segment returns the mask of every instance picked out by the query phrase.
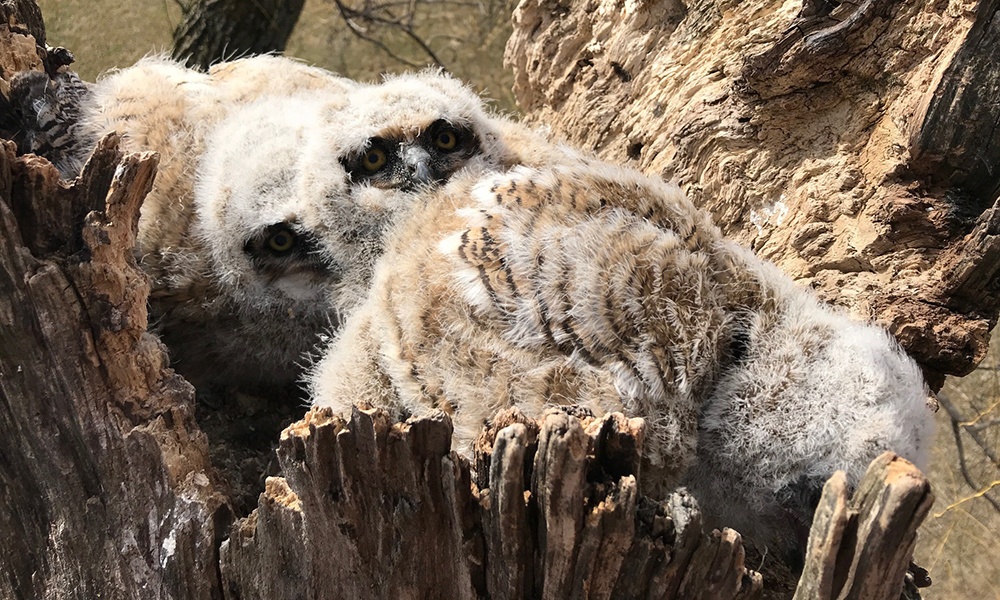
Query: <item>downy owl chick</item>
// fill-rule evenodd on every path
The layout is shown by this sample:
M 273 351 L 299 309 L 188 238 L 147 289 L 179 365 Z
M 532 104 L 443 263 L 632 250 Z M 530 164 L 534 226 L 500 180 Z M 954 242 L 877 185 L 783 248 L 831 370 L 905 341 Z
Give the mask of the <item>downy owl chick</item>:
M 872 459 L 887 448 L 923 465 L 930 442 L 931 416 L 921 372 L 885 332 L 828 307 L 769 264 L 722 236 L 707 214 L 693 206 L 676 187 L 580 155 L 552 166 L 456 177 L 441 190 L 427 194 L 391 234 L 368 297 L 309 377 L 315 403 L 347 412 L 351 401 L 362 399 L 387 408 L 399 418 L 441 409 L 453 417 L 456 448 L 467 455 L 478 431 L 497 409 L 515 405 L 534 417 L 551 405 L 580 404 L 598 414 L 614 410 L 646 418 L 648 427 L 643 478 L 644 492 L 660 497 L 678 483 L 690 484 L 708 515 L 767 544 L 797 547 L 797 527 L 812 520 L 810 497 L 836 469 L 844 469 L 854 484 Z
M 162 156 L 155 185 L 143 205 L 136 251 L 141 264 L 152 279 L 151 322 L 169 346 L 175 367 L 197 385 L 280 386 L 296 381 L 301 371 L 299 364 L 324 331 L 337 324 L 342 314 L 365 294 L 374 260 L 382 250 L 382 234 L 413 192 L 441 182 L 470 162 L 499 166 L 509 160 L 478 97 L 458 81 L 432 74 L 401 76 L 376 85 L 360 84 L 282 57 L 261 56 L 219 65 L 204 74 L 162 59 L 147 59 L 92 86 L 83 99 L 74 152 L 77 159 L 60 165 L 71 176 L 92 144 L 107 131 L 119 131 L 126 151 L 155 150 Z M 393 110 L 383 106 L 401 94 L 418 102 L 395 102 Z
M 160 328 L 181 372 L 198 380 L 208 376 L 228 381 L 264 378 L 258 383 L 289 382 L 300 376 L 299 366 L 322 334 L 336 328 L 345 314 L 365 297 L 388 227 L 411 206 L 413 194 L 446 180 L 461 168 L 498 166 L 505 157 L 480 103 L 462 105 L 470 91 L 451 79 L 442 90 L 424 90 L 419 106 L 396 105 L 402 120 L 380 111 L 385 94 L 404 81 L 410 89 L 421 76 L 409 76 L 373 86 L 358 86 L 344 102 L 329 103 L 314 95 L 280 99 L 266 98 L 236 110 L 205 137 L 205 154 L 197 169 L 192 220 L 185 239 L 196 246 L 182 260 L 202 263 L 194 270 L 174 259 L 153 305 L 162 307 Z
M 189 162 L 201 154 L 199 133 L 226 116 L 233 106 L 251 102 L 263 96 L 290 95 L 320 91 L 336 96 L 342 95 L 356 85 L 353 81 L 287 58 L 264 55 L 218 64 L 207 73 L 190 69 L 165 57 L 152 56 L 143 59 L 131 67 L 111 72 L 96 84 L 81 81 L 72 71 L 60 70 L 51 79 L 46 73 L 29 71 L 16 74 L 11 83 L 11 100 L 27 139 L 19 150 L 48 157 L 67 179 L 77 176 L 99 137 L 111 131 L 128 132 L 127 148 L 154 148 L 173 151 L 171 156 L 163 157 L 169 166 L 172 155 Z

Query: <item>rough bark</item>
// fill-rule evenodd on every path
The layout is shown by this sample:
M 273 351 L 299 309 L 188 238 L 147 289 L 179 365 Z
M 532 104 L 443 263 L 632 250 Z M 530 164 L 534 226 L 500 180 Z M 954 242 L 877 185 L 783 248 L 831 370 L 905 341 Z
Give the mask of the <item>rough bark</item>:
M 454 598 L 758 598 L 762 590 L 761 576 L 745 568 L 741 536 L 732 530 L 705 535 L 695 500 L 682 491 L 660 504 L 639 497 L 636 486 L 644 422 L 615 415 L 585 423 L 563 413 L 552 413 L 541 421 L 528 420 L 515 411 L 502 414 L 476 445 L 479 480 L 473 485 L 469 464 L 450 450 L 451 422 L 443 415 L 393 425 L 381 411 L 357 409 L 348 424 L 325 409 L 315 410 L 283 433 L 278 453 L 285 479 L 270 479 L 259 510 L 235 526 L 221 553 L 227 598 L 255 599 L 431 597 Z
M 848 498 L 846 478 L 839 472 L 826 483 L 811 529 L 804 570 L 793 600 L 805 600 L 815 598 L 893 598 L 901 592 L 899 582 L 906 580 L 906 592 L 912 594 L 916 587 L 909 563 L 916 541 L 916 529 L 926 516 L 934 500 L 928 482 L 912 464 L 887 452 L 873 462 L 853 498 Z
M 704 533 L 696 500 L 681 490 L 659 504 L 637 494 L 644 422 L 614 414 L 584 421 L 557 411 L 536 422 L 513 410 L 500 414 L 476 444 L 476 471 L 449 449 L 451 422 L 443 415 L 393 424 L 378 410 L 356 409 L 348 423 L 322 408 L 284 431 L 278 455 L 286 478 L 271 478 L 257 510 L 235 525 L 222 550 L 222 570 L 227 599 L 374 598 L 686 598 L 712 600 L 762 598 L 766 581 L 747 567 L 740 534 L 728 529 Z M 874 462 L 851 499 L 842 472 L 828 482 L 811 533 L 804 574 L 795 593 L 795 600 L 866 598 L 896 600 L 905 586 L 911 595 L 917 588 L 909 569 L 917 529 L 934 501 L 927 481 L 914 466 L 889 452 Z
M 67 188 L 52 165 L 33 157 L 15 157 L 13 144 L 5 141 L 0 149 L 0 308 L 4 330 L 0 346 L 0 527 L 0 570 L 0 598 L 219 598 L 216 570 L 218 529 L 228 519 L 225 498 L 213 487 L 206 440 L 193 419 L 193 388 L 166 368 L 165 350 L 157 339 L 146 332 L 146 299 L 150 286 L 132 256 L 140 203 L 151 186 L 158 159 L 150 155 L 120 156 L 113 138 L 100 145 L 81 178 Z
M 515 96 L 529 118 L 610 159 L 676 180 L 733 236 L 830 300 L 886 325 L 921 364 L 935 388 L 946 374 L 966 374 L 983 358 L 1000 303 L 1000 239 L 997 235 L 1000 146 L 995 131 L 1000 119 L 1000 49 L 996 0 L 917 3 L 888 0 L 849 2 L 753 0 L 742 2 L 659 0 L 561 3 L 550 0 L 521 0 L 505 58 L 515 73 Z
M 186 62 L 188 66 L 206 69 L 211 65 L 229 59 L 250 55 L 283 51 L 302 10 L 305 0 L 192 0 L 183 5 L 183 20 L 174 33 L 173 57 Z
M 54 168 L 42 159 L 16 155 L 9 141 L 0 147 L 0 540 L 0 598 L 25 598 L 238 598 L 533 597 L 750 599 L 762 595 L 762 577 L 747 568 L 740 534 L 730 530 L 704 532 L 695 499 L 681 491 L 658 503 L 638 495 L 644 422 L 614 414 L 596 421 L 554 413 L 537 422 L 512 411 L 498 416 L 476 445 L 475 468 L 450 451 L 451 423 L 442 415 L 398 424 L 376 411 L 357 409 L 348 422 L 318 410 L 284 431 L 277 451 L 283 477 L 269 478 L 256 511 L 233 524 L 227 488 L 216 476 L 207 440 L 194 419 L 193 389 L 167 368 L 163 346 L 145 329 L 148 283 L 132 257 L 140 204 L 155 174 L 155 155 L 122 155 L 108 137 L 75 183 L 60 182 Z M 916 529 L 931 503 L 925 479 L 899 459 L 884 457 L 874 464 L 851 501 L 837 477 L 828 485 L 812 532 L 806 569 L 796 598 L 898 598 Z M 0 24 L 0 60 L 4 77 L 21 68 L 45 69 L 28 27 Z M 988 222 L 979 237 L 965 237 L 946 251 L 980 256 L 992 252 Z M 15 20 L 30 0 L 0 4 Z
M 10 31 L 14 33 L 32 37 L 37 45 L 44 48 L 46 44 L 44 23 L 41 11 L 36 3 L 13 0 L 0 0 L 0 17 L 3 23 L 7 24 Z M 3 77 L 8 77 L 6 70 Z

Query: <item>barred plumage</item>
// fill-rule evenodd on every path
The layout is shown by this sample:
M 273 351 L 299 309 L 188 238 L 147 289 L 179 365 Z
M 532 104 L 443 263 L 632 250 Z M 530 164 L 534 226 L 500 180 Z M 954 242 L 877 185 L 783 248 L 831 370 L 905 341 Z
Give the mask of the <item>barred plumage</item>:
M 9 137 L 17 141 L 19 153 L 32 153 L 45 156 L 63 173 L 76 173 L 83 165 L 83 161 L 96 141 L 82 131 L 82 109 L 90 101 L 91 86 L 70 71 L 59 71 L 51 78 L 44 72 L 27 71 L 19 74 L 11 81 L 10 96 L 11 109 L 16 113 L 16 125 L 14 131 L 9 132 Z
M 463 176 L 425 197 L 395 229 L 366 300 L 310 376 L 315 402 L 347 412 L 350 401 L 362 399 L 386 407 L 400 418 L 440 408 L 453 416 L 457 449 L 467 455 L 480 428 L 496 410 L 513 405 L 536 417 L 550 405 L 575 404 L 599 414 L 616 410 L 648 420 L 643 483 L 646 492 L 659 497 L 678 484 L 689 485 L 714 523 L 732 526 L 760 542 L 784 548 L 797 547 L 799 529 L 811 520 L 811 498 L 834 469 L 845 469 L 853 483 L 878 453 L 888 448 L 924 465 L 932 423 L 921 371 L 883 330 L 854 320 L 825 305 L 774 268 L 723 237 L 705 213 L 695 208 L 676 187 L 587 157 L 564 154 L 550 165 Z

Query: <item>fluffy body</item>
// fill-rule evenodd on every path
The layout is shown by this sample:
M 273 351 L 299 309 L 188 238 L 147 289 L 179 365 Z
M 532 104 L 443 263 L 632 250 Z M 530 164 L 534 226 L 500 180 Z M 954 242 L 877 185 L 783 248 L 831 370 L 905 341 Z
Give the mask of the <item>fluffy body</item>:
M 385 407 L 400 418 L 440 409 L 452 415 L 456 448 L 467 456 L 482 425 L 499 409 L 512 405 L 537 418 L 550 405 L 581 405 L 599 415 L 612 410 L 646 418 L 648 427 L 643 478 L 645 491 L 659 497 L 680 483 L 692 487 L 707 514 L 766 544 L 794 548 L 801 524 L 811 522 L 812 496 L 836 469 L 844 469 L 854 484 L 872 459 L 889 448 L 924 466 L 932 426 L 921 371 L 882 329 L 856 321 L 828 306 L 740 246 L 724 239 L 706 214 L 692 205 L 675 186 L 581 156 L 565 153 L 551 164 L 499 173 L 467 173 L 425 198 L 399 223 L 377 268 L 371 292 L 310 376 L 315 403 L 347 412 L 351 401 L 361 399 Z
M 386 230 L 416 192 L 438 185 L 466 166 L 501 168 L 518 160 L 502 147 L 498 128 L 506 122 L 488 117 L 481 99 L 456 80 L 434 73 L 404 75 L 376 84 L 361 84 L 280 56 L 258 56 L 215 66 L 205 74 L 161 58 L 145 59 L 94 84 L 82 98 L 74 146 L 59 166 L 68 177 L 77 173 L 94 142 L 108 132 L 118 131 L 125 151 L 154 150 L 161 156 L 158 177 L 142 208 L 136 252 L 152 283 L 150 321 L 169 347 L 173 365 L 194 383 L 243 387 L 280 386 L 298 381 L 303 360 L 325 332 L 337 326 L 343 314 L 364 297 Z M 391 156 L 393 173 L 359 171 L 357 164 L 376 144 Z M 288 251 L 276 252 L 267 244 L 276 239 L 294 244 Z

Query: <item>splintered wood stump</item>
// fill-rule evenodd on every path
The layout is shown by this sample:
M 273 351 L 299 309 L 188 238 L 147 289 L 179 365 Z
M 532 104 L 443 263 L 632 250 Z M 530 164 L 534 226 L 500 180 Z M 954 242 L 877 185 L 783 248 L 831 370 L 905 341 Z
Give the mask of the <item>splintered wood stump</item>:
M 193 388 L 167 368 L 162 344 L 146 330 L 146 300 L 150 285 L 132 257 L 140 204 L 151 185 L 158 158 L 148 154 L 121 156 L 112 137 L 101 143 L 80 179 L 66 187 L 50 163 L 33 157 L 15 157 L 12 142 L 0 145 L 0 341 L 0 554 L 0 598 L 212 598 L 220 595 L 216 570 L 219 526 L 228 520 L 225 498 L 214 489 L 206 439 L 193 420 Z
M 223 548 L 222 567 L 228 598 L 380 598 L 436 595 L 443 598 L 474 598 L 465 547 L 466 530 L 471 528 L 469 509 L 471 494 L 467 468 L 462 469 L 450 451 L 451 427 L 446 419 L 426 419 L 395 427 L 384 413 L 355 410 L 349 426 L 328 411 L 311 411 L 304 420 L 291 426 L 282 436 L 278 453 L 285 479 L 270 479 L 255 519 L 237 525 Z M 281 562 L 269 560 L 274 545 L 283 549 Z M 291 576 L 284 565 L 294 563 Z
M 984 356 L 1000 304 L 1000 204 L 1000 138 L 995 133 L 1000 117 L 1000 14 L 1000 0 L 960 0 L 949 2 L 766 0 L 683 2 L 676 0 L 609 0 L 575 3 L 520 0 L 505 57 L 515 74 L 514 94 L 527 117 L 610 160 L 678 181 L 697 203 L 711 212 L 722 229 L 826 298 L 887 326 L 924 368 L 933 386 L 940 387 L 944 374 L 967 374 Z
M 539 420 L 527 419 L 515 409 L 500 414 L 476 443 L 475 471 L 450 449 L 451 423 L 443 414 L 393 424 L 380 410 L 356 409 L 348 423 L 324 409 L 316 409 L 283 433 L 279 454 L 285 478 L 270 478 L 258 510 L 235 525 L 222 550 L 222 572 L 227 599 L 374 598 L 677 598 L 713 600 L 762 598 L 766 582 L 746 566 L 741 536 L 730 528 L 705 534 L 696 500 L 681 489 L 659 503 L 637 493 L 644 421 L 615 414 L 584 420 L 556 411 Z M 840 472 L 827 484 L 812 528 L 804 573 L 794 600 L 873 599 L 896 600 L 906 584 L 910 599 L 919 597 L 909 569 L 917 530 L 933 501 L 928 482 L 912 464 L 888 452 L 873 463 L 852 499 Z
M 919 597 L 915 587 L 929 585 L 929 581 L 915 581 L 914 574 L 926 578 L 926 572 L 909 563 L 916 541 L 916 529 L 929 512 L 933 499 L 928 481 L 911 463 L 891 453 L 885 453 L 871 464 L 857 491 L 850 499 L 844 474 L 838 471 L 826 484 L 811 528 L 804 571 L 793 600 L 805 600 L 817 598 L 895 598 L 900 592 L 900 582 L 904 582 L 907 598 Z
M 615 414 L 586 422 L 557 411 L 536 422 L 514 410 L 501 414 L 476 445 L 477 481 L 473 486 L 469 463 L 450 450 L 451 422 L 444 414 L 394 424 L 379 410 L 356 409 L 347 423 L 326 409 L 315 409 L 283 434 L 278 453 L 285 479 L 270 479 L 258 511 L 236 524 L 222 551 L 222 571 L 227 597 L 235 599 L 368 598 L 664 598 L 747 599 L 761 596 L 762 577 L 746 568 L 740 535 L 730 529 L 705 535 L 695 500 L 681 490 L 659 504 L 638 496 L 637 477 L 644 423 Z

